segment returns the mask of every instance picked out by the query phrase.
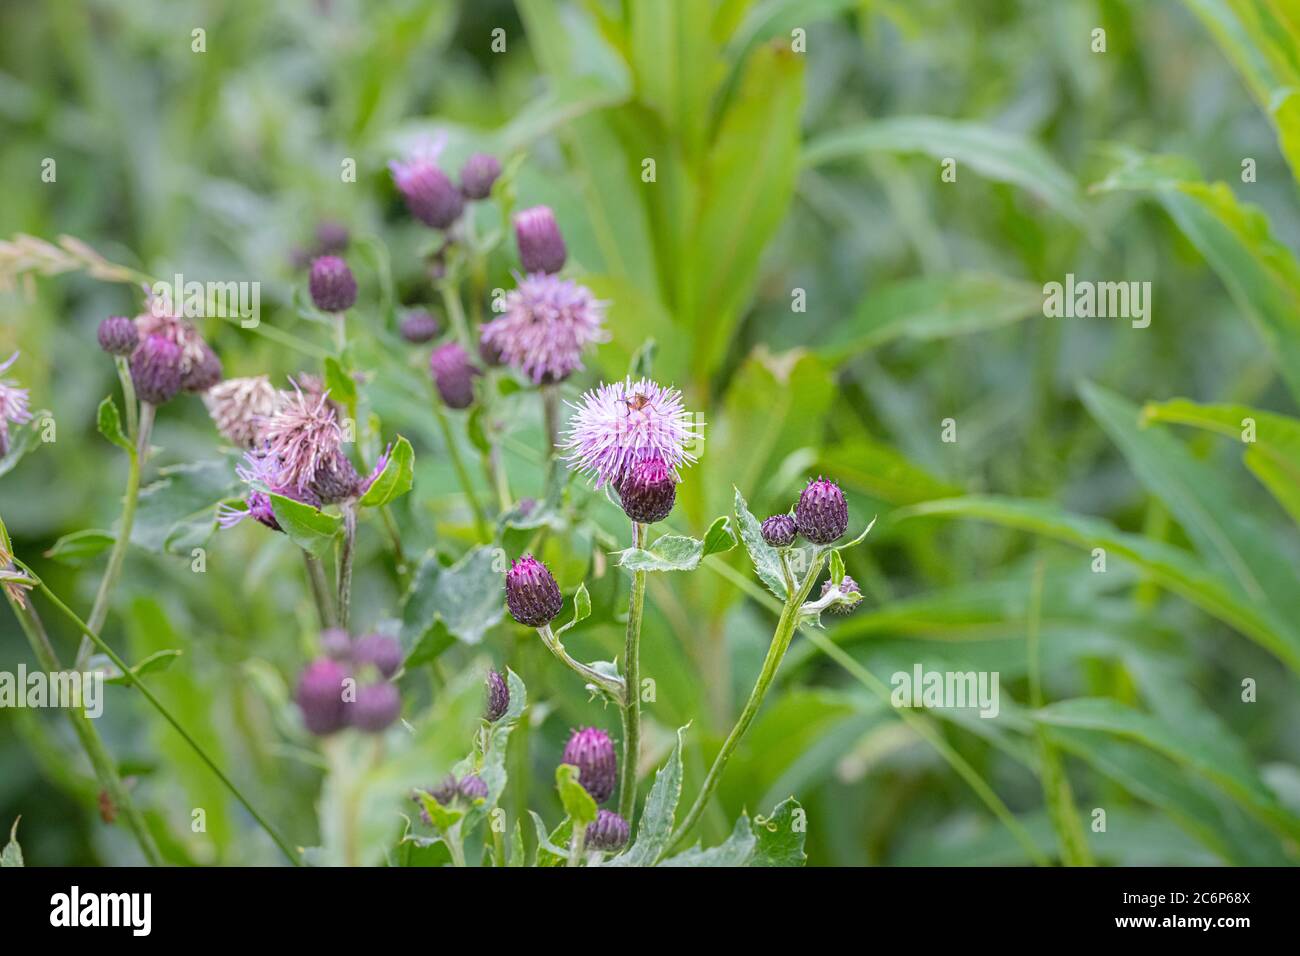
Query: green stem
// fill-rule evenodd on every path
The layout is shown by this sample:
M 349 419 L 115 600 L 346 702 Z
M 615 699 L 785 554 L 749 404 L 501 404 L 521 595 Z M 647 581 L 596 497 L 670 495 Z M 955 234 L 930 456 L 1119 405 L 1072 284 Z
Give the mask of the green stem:
M 471 337 L 460 296 L 457 291 L 447 282 L 442 282 L 439 286 L 448 318 L 458 341 L 469 355 L 476 354 L 477 345 Z
M 335 347 L 338 358 L 342 359 L 347 347 L 346 312 L 340 312 L 333 315 L 335 322 L 334 334 L 335 336 Z
M 128 429 L 127 434 L 129 439 L 134 442 L 137 436 L 138 424 L 138 404 L 127 358 L 123 356 L 115 356 L 115 363 L 122 388 Z
M 334 626 L 336 622 L 334 611 L 330 596 L 330 591 L 325 574 L 324 567 L 319 558 L 304 549 L 303 554 L 308 578 L 322 627 L 326 628 Z
M 142 468 L 147 457 L 157 407 L 147 402 L 142 402 L 135 448 L 130 458 L 128 476 L 119 528 L 87 622 L 87 627 L 96 632 L 101 630 L 107 616 L 111 593 L 120 575 L 129 545 L 138 499 Z M 83 637 L 76 658 L 76 670 L 84 670 L 92 645 Z
M 354 502 L 348 501 L 341 506 L 344 523 L 344 535 L 338 570 L 338 622 L 340 627 L 347 629 L 350 616 L 350 604 L 353 564 L 355 554 L 357 517 Z
M 547 444 L 546 453 L 546 473 L 544 491 L 544 498 L 550 498 L 558 475 L 558 461 L 557 448 L 559 441 L 559 397 L 557 385 L 543 385 L 541 388 Z
M 616 701 L 622 704 L 626 690 L 626 683 L 616 678 L 612 678 L 571 657 L 552 630 L 548 623 L 537 629 L 544 643 L 554 656 L 586 681 L 597 686 Z
M 624 674 L 626 685 L 623 714 L 624 741 L 620 784 L 619 815 L 631 824 L 636 805 L 637 771 L 639 760 L 640 720 L 640 689 L 639 650 L 646 583 L 646 571 L 638 570 L 633 573 L 625 638 L 624 661 Z M 633 549 L 644 548 L 646 540 L 646 525 L 633 521 Z
M 825 556 L 819 553 L 814 558 L 798 590 L 789 592 L 759 676 L 745 706 L 710 768 L 694 802 L 675 833 L 668 841 L 667 848 L 671 850 L 683 842 L 707 806 L 728 761 L 759 710 L 790 644 L 800 619 L 802 605 L 820 572 Z M 786 552 L 781 552 L 782 563 L 787 562 Z
M 435 415 L 438 422 L 454 469 L 472 510 L 478 536 L 485 541 L 489 536 L 487 522 L 482 506 L 477 497 L 451 429 L 450 424 L 440 402 L 436 400 L 434 404 Z
M 585 849 L 586 829 L 584 825 L 579 824 L 574 827 L 570 845 L 570 850 L 567 867 L 580 867 Z

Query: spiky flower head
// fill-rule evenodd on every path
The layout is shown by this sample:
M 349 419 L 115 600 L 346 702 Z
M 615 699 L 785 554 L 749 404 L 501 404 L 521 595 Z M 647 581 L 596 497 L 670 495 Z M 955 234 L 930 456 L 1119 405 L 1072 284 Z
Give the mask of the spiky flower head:
M 425 224 L 433 228 L 446 229 L 458 219 L 464 209 L 464 198 L 457 187 L 438 165 L 437 158 L 441 151 L 441 144 L 423 144 L 414 150 L 402 161 L 390 161 L 389 166 L 395 185 L 402 195 L 411 214 Z
M 567 257 L 567 250 L 553 211 L 548 206 L 537 206 L 522 211 L 514 217 L 515 233 L 522 266 L 526 273 L 558 273 L 563 267 Z
M 852 577 L 845 575 L 842 579 L 838 589 L 843 596 L 853 598 L 852 603 L 835 603 L 829 607 L 830 612 L 838 614 L 850 614 L 861 600 L 861 589 Z M 824 598 L 836 587 L 829 578 L 823 584 L 821 590 L 821 597 Z
M 677 389 L 659 385 L 646 377 L 634 382 L 630 377 L 626 380 L 603 384 L 583 395 L 569 424 L 562 447 L 570 467 L 594 476 L 597 489 L 607 482 L 617 487 L 631 475 L 639 462 L 658 457 L 679 481 L 679 468 L 698 459 L 689 446 L 702 439 L 699 422 L 683 406 L 683 397 Z
M 0 378 L 0 459 L 7 455 L 10 447 L 9 424 L 25 424 L 33 418 L 29 408 L 29 394 L 27 389 L 20 387 L 11 380 Z M 17 360 L 19 354 L 16 350 L 7 360 L 0 364 L 0 375 L 4 374 Z
M 501 174 L 502 168 L 499 160 L 493 155 L 481 152 L 472 154 L 465 162 L 460 171 L 460 190 L 466 198 L 473 200 L 485 199 L 490 195 L 492 187 Z
M 203 392 L 220 381 L 222 373 L 220 360 L 194 325 L 173 314 L 167 298 L 150 295 L 145 312 L 133 319 L 141 342 L 132 357 L 133 361 L 150 336 L 161 336 L 178 347 L 180 351 L 179 365 L 182 389 L 191 392 Z
M 561 762 L 577 767 L 579 771 L 579 782 L 597 803 L 602 803 L 612 795 L 617 781 L 617 763 L 613 741 L 605 731 L 592 727 L 576 730 L 566 745 Z
M 539 628 L 547 624 L 557 616 L 562 608 L 563 600 L 558 584 L 545 565 L 528 553 L 513 562 L 506 574 L 506 594 L 509 611 L 516 621 L 528 627 Z
M 587 826 L 585 838 L 586 848 L 608 852 L 613 852 L 622 848 L 629 841 L 630 829 L 626 820 L 618 814 L 610 810 L 600 809 L 595 821 Z
M 262 432 L 269 418 L 275 413 L 280 401 L 280 394 L 266 375 L 227 379 L 211 387 L 203 396 L 203 401 L 218 431 L 227 439 L 239 447 L 250 449 L 259 446 L 262 441 Z
M 405 341 L 415 344 L 420 344 L 430 341 L 437 336 L 439 329 L 439 324 L 437 320 L 429 311 L 422 309 L 409 311 L 403 318 L 400 327 L 400 334 Z
M 799 532 L 810 541 L 819 545 L 831 544 L 845 533 L 848 523 L 847 503 L 841 490 L 834 481 L 820 477 L 808 483 L 801 494 L 796 509 L 796 522 Z
M 279 459 L 264 448 L 250 449 L 244 456 L 244 463 L 236 467 L 236 475 L 249 486 L 250 490 L 245 499 L 245 509 L 239 509 L 223 504 L 218 510 L 217 519 L 221 528 L 232 528 L 246 518 L 251 518 L 274 531 L 283 531 L 275 516 L 269 493 L 291 498 L 316 507 L 320 507 L 321 501 L 310 488 L 301 491 L 295 488 L 281 484 Z
M 794 541 L 798 530 L 795 518 L 788 514 L 772 515 L 763 521 L 760 529 L 765 542 L 772 547 L 777 548 L 789 547 Z
M 378 682 L 357 687 L 355 700 L 347 705 L 347 722 L 356 729 L 370 733 L 379 733 L 395 722 L 400 715 L 401 703 L 399 691 L 395 685 L 387 682 Z
M 552 275 L 538 273 L 523 277 L 504 299 L 505 312 L 486 325 L 482 334 L 483 343 L 498 350 L 501 358 L 537 384 L 559 382 L 583 367 L 582 354 L 588 345 L 605 341 L 609 338 L 603 328 L 605 304 L 597 300 L 587 288 L 572 281 Z
M 349 267 L 342 258 L 332 255 L 323 255 L 312 260 L 309 278 L 309 291 L 316 308 L 329 313 L 341 313 L 352 307 L 357 300 L 357 283 Z
M 97 339 L 102 351 L 117 356 L 129 356 L 139 344 L 139 334 L 132 319 L 121 316 L 110 316 L 101 321 L 97 330 Z
M 494 668 L 488 671 L 486 682 L 487 692 L 486 715 L 487 721 L 494 722 L 499 720 L 507 713 L 510 702 L 510 696 L 507 682 Z
M 474 401 L 473 381 L 482 372 L 472 364 L 466 351 L 459 343 L 452 342 L 434 349 L 430 357 L 430 371 L 441 399 L 450 409 L 467 409 Z
M 181 391 L 183 375 L 182 368 L 182 348 L 163 335 L 151 334 L 146 336 L 132 355 L 130 361 L 131 377 L 137 394 L 142 401 L 159 407 L 169 401 Z
M 315 735 L 324 736 L 341 729 L 347 722 L 347 705 L 344 700 L 344 682 L 349 676 L 344 664 L 326 657 L 312 662 L 300 675 L 295 697 L 307 729 Z
M 658 522 L 667 517 L 674 506 L 677 480 L 662 458 L 650 457 L 636 462 L 631 468 L 630 473 L 616 488 L 624 511 L 634 522 L 646 524 Z
M 292 489 L 299 493 L 307 493 L 320 470 L 336 464 L 335 454 L 340 450 L 343 435 L 334 410 L 327 403 L 327 392 L 312 398 L 295 386 L 293 394 L 283 393 L 284 401 L 276 414 L 269 419 L 263 431 L 269 459 L 278 465 L 273 482 L 278 487 Z
M 324 504 L 335 504 L 357 496 L 364 482 L 349 458 L 341 449 L 337 449 L 325 456 L 312 479 L 308 489 Z
M 403 656 L 400 642 L 390 635 L 379 633 L 370 633 L 357 638 L 352 649 L 352 659 L 358 667 L 370 665 L 385 679 L 391 678 L 401 666 Z

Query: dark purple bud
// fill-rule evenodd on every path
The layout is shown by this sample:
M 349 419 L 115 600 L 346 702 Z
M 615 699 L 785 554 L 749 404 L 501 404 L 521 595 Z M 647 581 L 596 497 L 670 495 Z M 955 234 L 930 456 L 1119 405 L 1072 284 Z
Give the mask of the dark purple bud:
M 480 329 L 479 342 L 479 354 L 481 359 L 487 367 L 492 368 L 498 367 L 503 364 L 503 360 L 501 350 L 498 344 L 485 340 Z
M 662 459 L 655 457 L 639 461 L 618 487 L 621 503 L 625 512 L 633 521 L 646 524 L 658 522 L 667 517 L 674 507 L 676 482 L 674 475 Z
M 563 603 L 562 595 L 557 583 L 547 568 L 531 555 L 527 554 L 513 562 L 506 576 L 506 589 L 507 603 L 511 614 L 519 623 L 532 628 L 539 628 L 548 624 L 559 614 Z
M 835 482 L 820 477 L 808 484 L 801 494 L 796 509 L 796 521 L 799 532 L 813 544 L 825 545 L 833 543 L 845 533 L 848 523 L 848 509 L 843 493 Z
M 613 742 L 605 731 L 595 728 L 585 728 L 575 731 L 565 747 L 562 762 L 577 767 L 579 771 L 579 781 L 597 803 L 602 803 L 612 795 L 617 781 L 617 764 Z
M 214 351 L 205 343 L 200 343 L 201 357 L 192 363 L 188 371 L 184 372 L 182 379 L 182 390 L 194 393 L 205 392 L 222 380 L 223 369 L 221 361 Z
M 507 683 L 500 673 L 492 669 L 487 675 L 487 693 L 486 716 L 489 721 L 494 722 L 500 719 L 507 713 L 510 702 L 510 697 Z
M 392 636 L 380 633 L 371 633 L 358 638 L 353 648 L 353 660 L 358 667 L 368 664 L 373 665 L 384 678 L 390 678 L 396 673 L 402 664 L 403 656 L 400 642 Z
M 446 229 L 458 219 L 464 209 L 464 199 L 460 191 L 445 173 L 430 158 L 422 157 L 406 163 L 396 163 L 390 164 L 396 186 L 401 193 L 411 214 L 425 224 L 433 228 Z
M 482 373 L 470 361 L 465 349 L 457 343 L 449 343 L 433 350 L 430 359 L 430 369 L 438 392 L 444 404 L 453 409 L 466 409 L 474 402 L 473 380 Z
M 336 221 L 327 220 L 319 223 L 316 229 L 316 237 L 317 247 L 321 254 L 338 254 L 346 250 L 350 241 L 349 229 L 344 225 Z
M 339 661 L 346 661 L 351 659 L 353 648 L 351 638 L 345 629 L 333 626 L 322 631 L 320 637 L 321 650 L 329 658 Z
M 494 155 L 483 153 L 475 153 L 466 160 L 460 171 L 460 186 L 462 194 L 468 199 L 477 200 L 485 199 L 490 195 L 492 187 L 503 170 L 499 161 Z
M 520 212 L 514 219 L 515 232 L 522 265 L 526 273 L 557 273 L 562 269 L 567 257 L 567 250 L 552 210 L 545 206 L 537 206 Z
M 180 392 L 182 385 L 182 349 L 166 337 L 159 335 L 148 335 L 132 355 L 130 361 L 131 376 L 137 393 L 141 400 L 156 406 L 164 404 Z
M 459 793 L 459 787 L 457 779 L 454 774 L 449 773 L 439 784 L 427 792 L 442 806 L 447 807 L 453 802 Z
M 797 525 L 794 517 L 788 514 L 781 514 L 769 517 L 761 524 L 761 533 L 767 544 L 775 548 L 784 548 L 792 544 L 797 534 Z
M 328 735 L 342 728 L 347 722 L 347 705 L 343 698 L 343 685 L 349 675 L 344 666 L 337 661 L 329 659 L 319 659 L 308 665 L 299 678 L 296 694 L 296 700 L 302 714 L 304 723 L 310 732 L 319 736 Z
M 420 344 L 430 341 L 436 337 L 439 331 L 439 324 L 436 318 L 426 310 L 413 310 L 405 315 L 400 326 L 400 333 L 403 339 L 414 344 Z
M 845 595 L 861 595 L 860 587 L 850 576 L 845 575 L 838 589 Z M 827 610 L 837 614 L 850 614 L 858 605 L 854 604 L 834 604 Z M 824 597 L 835 587 L 829 579 L 822 584 L 821 596 Z
M 363 482 L 362 478 L 346 455 L 340 449 L 335 449 L 317 468 L 308 490 L 322 504 L 335 504 L 356 496 Z
M 618 813 L 601 808 L 595 821 L 587 826 L 585 844 L 588 849 L 612 852 L 621 849 L 628 841 L 630 834 L 629 824 Z
M 101 321 L 97 331 L 98 343 L 104 352 L 118 356 L 126 356 L 131 354 L 138 345 L 139 337 L 135 324 L 132 319 L 126 317 L 112 316 Z
M 460 780 L 458 787 L 459 795 L 466 801 L 471 803 L 480 799 L 485 799 L 488 795 L 488 786 L 478 775 L 470 774 Z
M 354 305 L 357 297 L 357 283 L 350 269 L 342 258 L 331 255 L 324 255 L 313 260 L 309 278 L 309 291 L 315 305 L 319 310 L 330 313 L 343 312 Z
M 391 683 L 383 682 L 357 687 L 356 700 L 346 706 L 348 723 L 360 730 L 371 733 L 381 732 L 397 720 L 401 710 L 401 701 L 397 687 Z

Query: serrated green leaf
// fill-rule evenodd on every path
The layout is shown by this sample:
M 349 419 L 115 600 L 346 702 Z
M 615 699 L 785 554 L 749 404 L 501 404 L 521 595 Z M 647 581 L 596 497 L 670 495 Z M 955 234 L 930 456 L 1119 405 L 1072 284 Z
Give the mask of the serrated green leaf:
M 87 529 L 68 534 L 58 539 L 52 547 L 44 553 L 46 557 L 69 566 L 77 566 L 94 557 L 111 547 L 115 540 L 115 536 L 107 531 L 95 529 Z
M 660 862 L 659 867 L 742 867 L 748 864 L 758 843 L 748 816 L 742 813 L 726 841 L 718 846 L 708 848 L 694 847 Z
M 333 544 L 342 529 L 342 517 L 325 513 L 310 505 L 276 494 L 270 494 L 269 497 L 275 517 L 281 528 L 295 544 L 318 557 L 323 555 Z
M 513 868 L 527 866 L 526 852 L 523 839 L 522 820 L 516 819 L 510 843 L 507 866 Z
M 697 567 L 702 557 L 704 545 L 700 540 L 685 536 L 665 535 L 658 539 L 646 549 L 631 548 L 616 553 L 618 558 L 617 565 L 633 571 L 689 571 Z
M 666 846 L 671 834 L 682 787 L 682 745 L 687 725 L 677 730 L 677 741 L 666 763 L 657 771 L 655 781 L 645 802 L 637 830 L 636 839 L 629 850 L 609 861 L 608 865 L 625 866 L 652 866 Z
M 571 764 L 560 764 L 556 770 L 556 787 L 566 813 L 575 825 L 584 827 L 595 821 L 598 809 L 595 801 L 579 781 L 579 769 Z
M 845 567 L 838 549 L 831 551 L 830 568 L 830 572 L 832 584 L 837 588 L 842 583 L 845 575 Z
M 737 487 L 735 491 L 734 506 L 741 538 L 748 552 L 756 572 L 767 587 L 775 596 L 784 601 L 788 593 L 779 555 L 764 539 L 761 532 L 761 525 L 748 509 L 747 503 Z
M 366 507 L 381 507 L 408 492 L 412 488 L 414 477 L 414 453 L 412 447 L 406 438 L 399 435 L 395 443 L 383 470 L 359 500 L 360 505 Z
M 803 866 L 807 859 L 804 849 L 806 830 L 806 816 L 798 801 L 791 797 L 783 801 L 767 817 L 756 817 L 753 823 L 756 845 L 753 856 L 748 865 L 755 867 L 778 867 Z
M 119 412 L 112 398 L 107 396 L 99 404 L 97 414 L 97 427 L 100 433 L 109 441 L 133 456 L 136 454 L 136 450 L 123 432 Z

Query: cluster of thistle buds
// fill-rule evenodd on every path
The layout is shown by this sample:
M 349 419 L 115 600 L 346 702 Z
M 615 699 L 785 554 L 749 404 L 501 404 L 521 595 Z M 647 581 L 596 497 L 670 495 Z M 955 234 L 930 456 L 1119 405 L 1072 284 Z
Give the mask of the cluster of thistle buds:
M 421 818 L 427 826 L 433 823 L 427 809 L 423 807 L 422 793 L 432 797 L 441 807 L 450 808 L 459 804 L 469 807 L 487 799 L 489 792 L 486 782 L 476 774 L 468 774 L 459 778 L 449 773 L 437 786 L 416 790 L 412 795 L 412 799 L 421 806 L 420 812 Z
M 773 515 L 763 521 L 760 528 L 762 536 L 768 545 L 779 550 L 793 547 L 800 535 L 816 546 L 831 546 L 844 535 L 848 527 L 848 508 L 843 492 L 834 481 L 819 476 L 816 480 L 810 480 L 801 493 L 793 512 Z M 842 600 L 830 602 L 829 609 L 835 613 L 848 613 L 860 601 L 861 591 L 856 582 L 846 574 L 837 589 Z M 821 597 L 828 598 L 838 587 L 832 581 L 827 580 L 822 586 Z
M 580 784 L 598 805 L 612 797 L 618 781 L 617 760 L 613 741 L 605 731 L 592 727 L 574 730 L 564 750 L 561 762 L 577 768 Z M 613 811 L 600 809 L 595 821 L 588 825 L 585 835 L 585 844 L 588 849 L 612 852 L 622 848 L 628 841 L 630 831 L 629 822 Z
M 223 369 L 219 358 L 192 323 L 172 314 L 164 301 L 150 297 L 145 312 L 135 317 L 111 316 L 100 322 L 96 338 L 103 351 L 126 361 L 135 391 L 140 400 L 154 406 L 162 406 L 182 392 L 205 393 L 221 381 Z
M 369 733 L 381 733 L 398 719 L 401 709 L 400 695 L 392 679 L 401 668 L 403 656 L 400 643 L 389 635 L 377 633 L 366 634 L 354 639 L 342 628 L 328 628 L 321 635 L 322 656 L 309 664 L 300 675 L 296 692 L 296 701 L 308 730 L 318 736 L 327 736 L 348 727 Z

